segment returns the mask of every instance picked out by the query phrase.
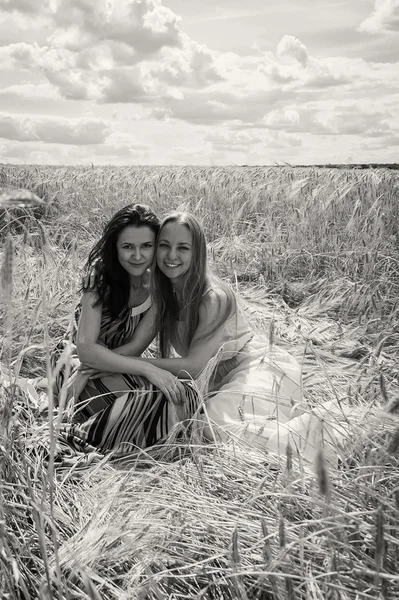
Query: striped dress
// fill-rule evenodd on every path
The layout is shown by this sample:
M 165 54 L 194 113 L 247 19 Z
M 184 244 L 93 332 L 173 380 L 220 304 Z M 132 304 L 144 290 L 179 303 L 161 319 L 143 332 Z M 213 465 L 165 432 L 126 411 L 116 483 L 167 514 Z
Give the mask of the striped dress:
M 185 405 L 176 406 L 169 402 L 161 391 L 143 377 L 125 374 L 113 374 L 96 379 L 89 380 L 75 405 L 72 422 L 62 425 L 59 434 L 61 445 L 67 444 L 68 448 L 81 452 L 99 451 L 104 454 L 110 452 L 117 457 L 125 456 L 135 450 L 147 448 L 164 440 L 175 426 L 183 420 L 189 419 L 198 408 L 199 400 L 194 384 L 190 380 L 183 381 L 186 393 Z M 119 319 L 113 319 L 103 310 L 100 332 L 98 341 L 111 349 L 117 348 L 131 341 L 138 324 L 151 306 L 151 297 L 139 306 L 123 311 Z M 80 314 L 80 308 L 78 305 L 72 330 L 58 345 L 53 357 L 53 367 L 68 341 L 72 344 L 71 375 L 72 379 L 80 363 L 77 355 L 75 346 L 77 326 Z M 65 382 L 65 370 L 61 369 L 57 377 L 55 392 L 59 391 Z

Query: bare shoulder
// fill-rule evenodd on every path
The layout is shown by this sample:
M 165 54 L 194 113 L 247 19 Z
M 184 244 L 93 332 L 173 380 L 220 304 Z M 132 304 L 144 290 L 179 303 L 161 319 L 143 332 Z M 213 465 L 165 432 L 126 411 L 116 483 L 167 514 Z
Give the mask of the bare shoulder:
M 208 289 L 204 295 L 200 305 L 200 317 L 208 316 L 208 317 L 220 314 L 220 312 L 225 310 L 229 303 L 229 298 L 227 292 L 221 287 L 217 286 Z
M 102 307 L 101 306 L 98 302 L 98 297 L 96 293 L 95 292 L 87 291 L 82 294 L 81 298 L 81 302 L 82 310 L 93 309 L 97 311 L 102 311 Z

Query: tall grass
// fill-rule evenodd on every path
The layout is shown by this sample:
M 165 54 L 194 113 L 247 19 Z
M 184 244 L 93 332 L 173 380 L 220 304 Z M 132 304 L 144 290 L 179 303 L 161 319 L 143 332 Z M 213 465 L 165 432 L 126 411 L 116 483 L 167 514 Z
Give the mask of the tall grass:
M 149 203 L 162 214 L 177 208 L 195 212 L 205 224 L 209 240 L 226 272 L 235 270 L 239 277 L 264 278 L 269 286 L 287 285 L 291 282 L 314 281 L 322 277 L 347 279 L 348 283 L 371 284 L 372 289 L 362 291 L 363 300 L 365 291 L 372 312 L 372 296 L 379 303 L 379 294 L 395 296 L 398 271 L 398 230 L 399 210 L 397 199 L 399 185 L 398 174 L 388 170 L 353 171 L 349 170 L 270 168 L 177 168 L 64 168 L 7 166 L 0 167 L 0 187 L 26 187 L 39 194 L 46 202 L 46 222 L 56 229 L 56 238 L 64 244 L 74 235 L 82 250 L 99 232 L 103 223 L 116 209 L 127 202 L 136 200 Z M 390 314 L 393 307 L 388 303 L 381 306 L 382 312 Z M 81 207 L 91 207 L 88 212 Z
M 0 588 L 4 598 L 149 598 L 289 598 L 399 598 L 397 567 L 399 544 L 397 521 L 399 508 L 398 443 L 396 408 L 398 393 L 398 175 L 386 170 L 369 171 L 274 168 L 94 168 L 16 167 L 0 166 L 0 190 L 25 188 L 43 200 L 6 201 L 0 210 L 1 276 L 0 475 Z M 38 412 L 37 399 L 29 386 L 15 383 L 17 376 L 46 376 L 49 348 L 67 327 L 74 304 L 83 260 L 112 212 L 132 201 L 149 202 L 161 215 L 177 208 L 192 211 L 204 222 L 210 244 L 210 257 L 218 272 L 240 290 L 253 324 L 289 348 L 303 362 L 305 395 L 310 405 L 334 398 L 370 407 L 347 449 L 341 449 L 339 470 L 326 466 L 323 454 L 319 454 L 314 474 L 298 461 L 291 448 L 274 460 L 264 451 L 232 446 L 200 446 L 196 440 L 171 442 L 169 447 L 136 456 L 127 464 L 97 463 L 83 473 L 48 463 L 41 441 L 51 425 Z M 380 406 L 389 404 L 389 412 L 379 414 Z

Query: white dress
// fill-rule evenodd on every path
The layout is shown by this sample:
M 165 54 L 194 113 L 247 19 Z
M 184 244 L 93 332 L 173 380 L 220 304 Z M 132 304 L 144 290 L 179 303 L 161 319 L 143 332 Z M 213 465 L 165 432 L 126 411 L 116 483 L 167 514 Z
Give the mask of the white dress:
M 242 314 L 238 312 L 229 318 L 221 330 L 221 347 L 216 368 L 209 387 L 209 395 L 205 404 L 204 433 L 211 441 L 215 436 L 225 440 L 231 439 L 246 440 L 252 446 L 262 447 L 279 454 L 285 454 L 289 442 L 295 458 L 296 453 L 306 461 L 314 462 L 317 453 L 322 446 L 326 461 L 333 465 L 337 463 L 337 443 L 341 442 L 350 434 L 349 419 L 358 408 L 343 407 L 334 401 L 327 402 L 312 409 L 303 402 L 301 368 L 297 360 L 286 351 L 276 345 L 270 346 L 269 341 L 253 332 Z

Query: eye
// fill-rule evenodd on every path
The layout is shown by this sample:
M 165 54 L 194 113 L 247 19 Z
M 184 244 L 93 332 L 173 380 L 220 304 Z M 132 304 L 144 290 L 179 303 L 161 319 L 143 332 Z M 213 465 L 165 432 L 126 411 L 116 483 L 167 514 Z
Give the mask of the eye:
M 151 243 L 146 243 L 142 246 L 144 246 L 144 248 L 152 248 L 153 246 L 153 244 Z

